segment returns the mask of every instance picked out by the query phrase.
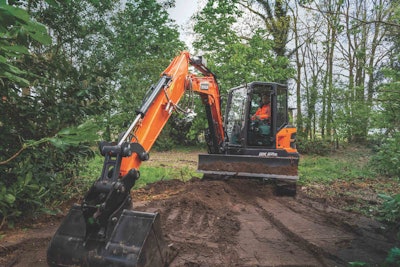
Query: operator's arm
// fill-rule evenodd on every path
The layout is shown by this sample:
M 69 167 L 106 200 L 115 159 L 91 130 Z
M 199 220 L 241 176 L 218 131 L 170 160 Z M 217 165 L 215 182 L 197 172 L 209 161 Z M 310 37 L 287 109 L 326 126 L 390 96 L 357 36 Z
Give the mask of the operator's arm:
M 269 120 L 271 112 L 270 107 L 270 105 L 262 105 L 264 106 L 260 107 L 252 117 L 252 120 L 258 119 L 259 120 Z

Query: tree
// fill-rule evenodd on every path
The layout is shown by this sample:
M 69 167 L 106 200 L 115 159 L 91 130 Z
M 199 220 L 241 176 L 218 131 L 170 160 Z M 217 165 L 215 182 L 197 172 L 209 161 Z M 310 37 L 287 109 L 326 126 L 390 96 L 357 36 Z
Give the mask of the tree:
M 400 27 L 392 26 L 386 28 L 388 31 L 387 37 L 393 42 L 392 44 L 389 64 L 385 64 L 381 71 L 377 76 L 383 83 L 378 87 L 377 94 L 375 99 L 377 112 L 374 114 L 372 124 L 374 128 L 380 130 L 379 138 L 380 143 L 378 147 L 377 155 L 374 159 L 375 166 L 383 173 L 391 176 L 400 177 L 399 161 L 398 154 L 400 150 L 400 92 L 399 88 L 400 74 L 400 39 L 399 37 Z M 400 15 L 400 1 L 393 1 L 393 12 L 388 21 L 395 23 L 399 21 Z
M 5 174 L 0 181 L 0 220 L 5 222 L 24 214 L 42 209 L 44 204 L 70 197 L 67 193 L 76 188 L 85 189 L 76 178 L 85 162 L 84 158 L 94 154 L 89 147 L 99 138 L 97 133 L 105 125 L 109 125 L 110 129 L 106 134 L 110 136 L 115 125 L 123 124 L 114 118 L 122 112 L 127 119 L 139 101 L 131 96 L 138 93 L 130 88 L 139 88 L 145 83 L 149 87 L 149 73 L 157 70 L 157 76 L 165 65 L 163 61 L 172 59 L 176 51 L 182 47 L 182 42 L 178 40 L 178 33 L 169 22 L 166 11 L 155 1 L 124 1 L 128 11 L 121 10 L 121 3 L 114 1 L 78 0 L 58 1 L 31 0 L 29 1 L 15 1 L 15 6 L 0 9 L 6 16 L 1 16 L 0 23 L 10 23 L 0 28 L 6 38 L 2 40 L 0 52 L 7 51 L 7 61 L 0 59 L 0 68 L 13 71 L 7 77 L 2 74 L 1 93 L 1 115 L 0 124 L 2 141 L 0 152 L 0 171 Z M 50 36 L 45 40 L 53 40 L 52 45 L 44 46 L 37 41 L 41 38 L 40 29 L 45 37 L 46 29 L 43 25 L 47 27 Z M 4 45 L 6 41 L 22 45 L 12 47 L 8 45 Z M 131 44 L 129 36 L 137 36 Z M 147 16 L 140 16 L 139 12 L 147 12 Z M 158 53 L 164 53 L 158 61 Z M 151 45 L 151 50 L 143 49 Z
M 373 100 L 375 89 L 378 85 L 376 77 L 380 65 L 388 59 L 389 46 L 386 40 L 388 20 L 392 11 L 392 1 L 377 0 L 365 1 L 300 1 L 315 21 L 319 20 L 320 26 L 313 36 L 306 35 L 306 39 L 308 38 L 320 44 L 313 49 L 323 51 L 324 59 L 317 62 L 325 62 L 320 67 L 325 69 L 320 73 L 325 77 L 320 86 L 321 107 L 320 111 L 319 126 L 322 136 L 326 136 L 330 140 L 335 137 L 357 142 L 365 142 L 370 126 L 370 119 L 374 109 Z M 304 75 L 313 74 L 313 72 L 304 71 Z M 305 88 L 306 93 L 309 88 Z
M 8 81 L 17 83 L 23 86 L 27 86 L 29 82 L 24 76 L 28 76 L 28 71 L 22 70 L 16 65 L 16 60 L 12 61 L 12 59 L 18 59 L 22 58 L 26 55 L 29 55 L 29 52 L 26 41 L 29 38 L 37 42 L 44 44 L 48 44 L 51 42 L 50 38 L 47 34 L 46 28 L 41 24 L 31 19 L 29 15 L 25 10 L 11 6 L 5 3 L 0 2 L 0 32 L 1 36 L 0 43 L 0 77 L 2 86 Z M 7 97 L 4 93 L 4 88 L 2 89 L 3 97 Z
M 117 69 L 115 75 L 118 82 L 109 92 L 107 96 L 110 100 L 115 101 L 113 121 L 108 122 L 120 128 L 135 117 L 135 111 L 139 108 L 144 97 L 151 84 L 157 82 L 162 71 L 168 66 L 170 62 L 179 52 L 185 48 L 184 44 L 179 38 L 179 33 L 175 24 L 170 20 L 166 11 L 156 0 L 151 1 L 141 0 L 139 1 L 127 1 L 125 9 L 118 12 L 112 19 L 113 36 L 110 47 L 113 52 L 113 61 Z
M 243 6 L 253 14 L 257 15 L 264 23 L 266 32 L 272 37 L 273 43 L 273 50 L 276 56 L 283 57 L 287 55 L 287 45 L 289 36 L 290 26 L 290 16 L 288 16 L 288 2 L 285 0 L 277 0 L 273 1 L 263 0 L 250 0 L 246 1 L 239 1 L 239 4 Z
M 288 67 L 289 63 L 288 58 L 284 55 L 286 50 L 283 45 L 286 41 L 287 36 L 284 32 L 287 20 L 284 2 L 278 0 L 273 13 L 267 1 L 244 1 L 222 0 L 210 0 L 203 9 L 194 18 L 196 22 L 194 27 L 197 37 L 193 47 L 200 51 L 206 51 L 211 68 L 215 71 L 223 88 L 228 88 L 254 80 L 279 81 L 285 81 L 293 74 L 293 70 Z M 266 27 L 258 27 L 260 21 L 264 23 Z M 246 24 L 247 19 L 253 23 Z

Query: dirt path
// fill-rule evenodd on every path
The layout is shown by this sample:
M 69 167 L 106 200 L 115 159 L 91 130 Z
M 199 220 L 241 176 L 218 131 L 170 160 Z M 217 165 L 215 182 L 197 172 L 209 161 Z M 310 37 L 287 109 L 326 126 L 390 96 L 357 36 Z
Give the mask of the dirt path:
M 172 248 L 176 255 L 170 266 L 287 266 L 348 266 L 350 262 L 364 262 L 371 266 L 381 266 L 387 255 L 387 251 L 395 245 L 394 241 L 384 233 L 384 225 L 354 213 L 349 213 L 333 207 L 331 199 L 327 202 L 327 196 L 319 195 L 314 200 L 308 197 L 310 191 L 316 188 L 298 188 L 297 197 L 279 197 L 274 195 L 274 185 L 252 180 L 237 180 L 217 181 L 193 179 L 185 183 L 179 180 L 161 181 L 132 192 L 133 201 L 135 210 L 160 213 L 163 233 L 167 242 Z M 6 233 L 0 240 L 0 265 L 5 267 L 46 266 L 46 248 L 63 216 L 35 224 L 27 229 L 14 230 Z M 163 164 L 167 166 L 171 160 L 177 161 L 177 157 L 172 157 L 167 153 L 158 153 L 151 164 Z M 189 161 L 195 165 L 197 155 L 185 155 L 178 161 L 187 166 Z
M 250 180 L 204 181 L 197 179 L 185 184 L 175 181 L 160 184 L 146 191 L 155 196 L 153 201 L 141 203 L 137 210 L 158 211 L 162 214 L 162 223 L 167 241 L 172 243 L 178 254 L 170 266 L 344 266 L 353 261 L 362 261 L 378 266 L 383 262 L 388 250 L 393 244 L 386 238 L 378 233 L 383 225 L 366 218 L 343 212 L 308 199 L 300 193 L 296 198 L 286 197 L 278 197 L 273 194 L 273 186 Z M 157 191 L 165 186 L 170 192 L 168 198 L 158 199 Z
M 382 225 L 369 219 L 341 211 L 307 198 L 300 192 L 296 198 L 286 197 L 278 197 L 273 194 L 273 186 L 256 181 L 248 180 L 209 181 L 194 179 L 186 183 L 176 180 L 159 182 L 145 188 L 133 192 L 135 209 L 151 212 L 158 211 L 161 215 L 163 231 L 166 240 L 177 254 L 170 266 L 347 266 L 348 262 L 359 261 L 368 263 L 372 266 L 379 266 L 384 260 L 388 251 L 394 244 L 380 232 Z M 47 245 L 57 226 L 57 222 L 47 222 L 39 225 L 34 229 L 19 232 L 7 236 L 0 242 L 0 266 L 46 266 L 45 259 Z

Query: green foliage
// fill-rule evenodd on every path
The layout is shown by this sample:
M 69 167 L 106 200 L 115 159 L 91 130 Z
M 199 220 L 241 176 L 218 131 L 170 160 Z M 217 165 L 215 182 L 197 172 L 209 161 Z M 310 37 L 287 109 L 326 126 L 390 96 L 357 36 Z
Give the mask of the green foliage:
M 30 54 L 27 47 L 27 39 L 31 38 L 33 40 L 42 44 L 50 44 L 51 40 L 44 25 L 41 24 L 32 20 L 28 13 L 23 9 L 11 6 L 5 3 L 0 3 L 0 78 L 3 84 L 5 79 L 16 83 L 20 85 L 26 86 L 30 83 L 25 77 L 29 72 L 17 66 L 16 60 Z
M 167 151 L 182 145 L 187 146 L 194 146 L 200 144 L 200 137 L 208 126 L 206 120 L 206 116 L 204 111 L 204 107 L 200 105 L 199 114 L 195 113 L 185 114 L 187 113 L 173 113 L 171 117 L 164 128 L 160 136 L 157 140 L 155 145 L 155 149 L 162 151 Z
M 53 203 L 58 203 L 69 198 L 71 192 L 71 188 L 75 188 L 76 184 L 74 180 L 79 174 L 79 168 L 82 164 L 82 160 L 92 157 L 93 154 L 89 147 L 81 143 L 68 143 L 56 139 L 65 139 L 66 134 L 64 131 L 64 138 L 53 138 L 41 141 L 33 142 L 39 145 L 32 146 L 24 150 L 19 157 L 12 161 L 13 164 L 0 165 L 1 172 L 5 174 L 0 182 L 0 215 L 1 227 L 6 222 L 10 225 L 18 218 L 22 216 L 27 217 L 34 216 L 38 213 L 45 212 L 50 212 L 46 205 Z M 56 146 L 51 145 L 53 142 Z
M 207 1 L 207 3 L 203 10 L 194 16 L 196 23 L 193 30 L 201 36 L 193 44 L 195 48 L 201 49 L 204 51 L 218 51 L 223 54 L 225 54 L 226 46 L 231 44 L 238 43 L 239 39 L 236 33 L 232 28 L 232 26 L 242 14 L 238 7 L 235 5 L 236 1 L 226 0 L 217 0 L 213 1 Z
M 367 135 L 367 126 L 365 122 L 368 121 L 371 114 L 371 109 L 369 105 L 363 100 L 359 101 L 355 100 L 349 101 L 347 98 L 346 100 L 340 99 L 336 99 L 335 104 L 337 108 L 334 115 L 334 120 L 333 127 L 334 127 L 336 136 L 342 140 L 345 140 L 349 142 L 365 143 Z
M 374 166 L 377 171 L 385 175 L 395 177 L 400 177 L 400 133 L 396 133 L 396 134 L 389 138 L 385 138 L 380 145 L 375 148 L 376 152 L 371 161 L 371 165 Z
M 152 84 L 157 82 L 161 73 L 169 64 L 179 51 L 184 50 L 184 43 L 179 40 L 179 33 L 176 25 L 170 21 L 167 11 L 155 0 L 147 1 L 142 0 L 138 1 L 126 1 L 126 8 L 116 13 L 111 20 L 113 31 L 113 35 L 109 45 L 111 51 L 113 56 L 113 62 L 118 69 L 115 73 L 115 79 L 118 80 L 118 86 L 107 93 L 108 102 L 113 104 L 113 114 L 107 119 L 111 129 L 114 134 L 127 123 L 131 122 L 135 115 L 135 111 L 141 104 L 146 92 Z
M 391 264 L 394 266 L 400 266 L 400 248 L 396 247 L 393 247 L 389 252 L 388 257 L 386 259 L 386 263 Z
M 171 127 L 169 123 L 167 123 L 159 137 L 157 139 L 154 145 L 154 149 L 156 149 L 159 151 L 168 151 L 174 148 L 178 140 L 174 140 L 170 135 L 171 135 Z
M 349 266 L 356 267 L 367 266 L 367 263 L 363 262 L 349 262 Z
M 170 21 L 166 10 L 156 1 L 120 1 L 74 0 L 66 1 L 40 0 L 36 1 L 9 1 L 13 6 L 0 2 L 0 129 L 0 172 L 5 174 L 0 181 L 0 219 L 9 222 L 30 212 L 47 211 L 47 206 L 68 198 L 87 187 L 87 179 L 76 180 L 87 158 L 93 154 L 89 148 L 100 135 L 111 141 L 132 119 L 134 111 L 140 103 L 145 91 L 183 46 L 176 28 Z M 41 44 L 49 44 L 51 39 L 53 44 L 45 47 Z
M 386 222 L 394 224 L 398 223 L 400 220 L 400 194 L 394 195 L 395 196 L 390 196 L 382 194 L 378 194 L 380 195 L 378 196 L 384 200 L 381 211 L 381 219 L 385 221 Z
M 305 138 L 302 138 L 298 140 L 296 145 L 298 150 L 300 154 L 305 154 L 318 155 L 325 156 L 329 154 L 332 150 L 332 143 L 328 141 L 321 139 L 309 140 Z
M 400 79 L 400 69 L 399 65 L 400 57 L 400 40 L 398 32 L 399 28 L 397 26 L 389 29 L 392 33 L 388 36 L 392 38 L 393 44 L 393 53 L 390 59 L 390 64 L 381 69 L 380 73 L 385 82 L 378 87 L 377 94 L 377 110 L 373 115 L 372 126 L 380 132 L 380 143 L 376 148 L 377 152 L 372 161 L 372 163 L 379 172 L 389 176 L 400 177 L 400 157 L 398 156 L 400 151 L 400 101 L 399 103 L 400 95 L 399 83 Z M 393 3 L 394 12 L 391 18 L 398 23 L 398 19 L 400 10 L 398 1 Z

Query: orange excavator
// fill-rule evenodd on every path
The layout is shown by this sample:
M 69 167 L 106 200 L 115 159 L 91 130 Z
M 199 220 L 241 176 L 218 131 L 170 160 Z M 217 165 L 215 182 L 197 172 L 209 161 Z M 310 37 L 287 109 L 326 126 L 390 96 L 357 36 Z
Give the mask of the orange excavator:
M 168 266 L 170 259 L 169 250 L 161 232 L 159 214 L 133 211 L 130 192 L 140 175 L 139 168 L 142 162 L 148 160 L 150 150 L 172 113 L 179 108 L 179 102 L 185 93 L 190 91 L 199 95 L 205 108 L 209 127 L 206 134 L 208 154 L 199 154 L 198 171 L 203 173 L 205 178 L 227 178 L 234 177 L 250 179 L 275 179 L 292 185 L 291 189 L 295 189 L 299 156 L 295 146 L 296 129 L 288 124 L 287 86 L 279 83 L 253 82 L 229 90 L 224 120 L 222 114 L 220 93 L 216 77 L 205 65 L 201 57 L 192 57 L 185 51 L 179 54 L 162 73 L 158 83 L 150 87 L 134 120 L 117 142 L 99 142 L 99 149 L 104 158 L 104 162 L 101 174 L 86 194 L 81 204 L 75 204 L 66 216 L 50 242 L 47 253 L 47 261 L 50 266 Z M 255 114 L 263 97 L 267 98 L 269 102 L 268 114 L 261 119 L 256 118 Z M 197 73 L 189 73 L 189 67 L 193 67 Z

